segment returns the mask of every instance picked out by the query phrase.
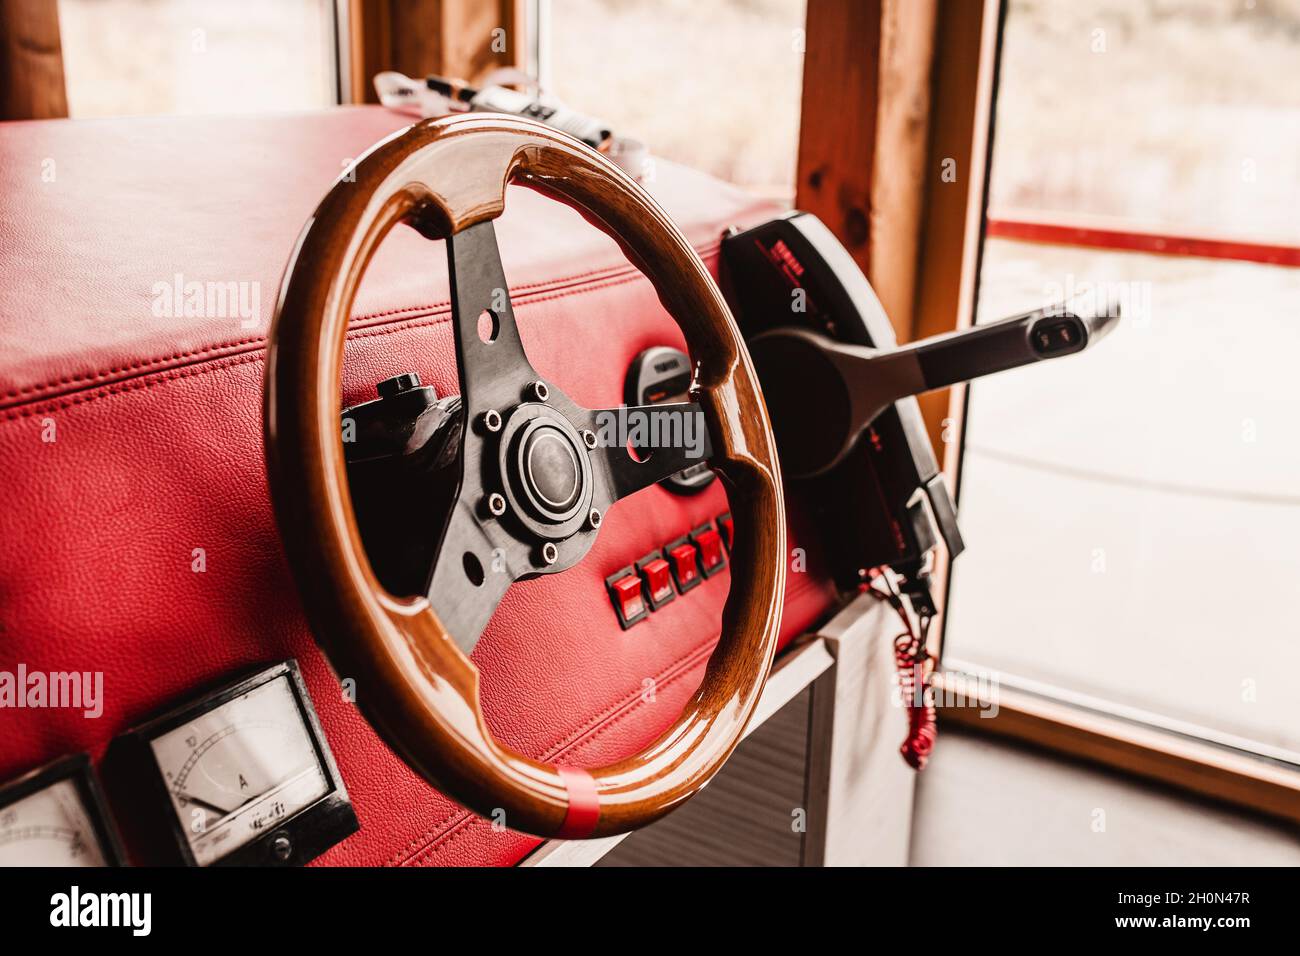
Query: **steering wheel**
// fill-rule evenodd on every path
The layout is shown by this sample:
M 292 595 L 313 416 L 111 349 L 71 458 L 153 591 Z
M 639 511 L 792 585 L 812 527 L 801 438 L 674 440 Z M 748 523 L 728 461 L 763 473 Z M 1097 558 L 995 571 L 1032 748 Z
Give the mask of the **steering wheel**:
M 301 234 L 288 264 L 269 337 L 265 387 L 264 434 L 271 493 L 281 536 L 314 634 L 337 674 L 357 680 L 359 707 L 392 748 L 436 788 L 484 817 L 504 810 L 506 826 L 537 835 L 576 838 L 622 833 L 654 821 L 704 786 L 734 749 L 755 707 L 775 653 L 785 580 L 785 515 L 774 441 L 757 380 L 733 317 L 698 255 L 656 202 L 612 163 L 580 143 L 527 119 L 471 114 L 420 123 L 377 144 L 328 192 Z M 712 465 L 729 484 L 736 531 L 722 630 L 700 687 L 671 728 L 635 756 L 590 771 L 535 761 L 494 741 L 481 713 L 478 671 L 467 655 L 509 585 L 518 579 L 564 571 L 588 553 L 607 507 L 693 463 L 684 447 L 630 448 L 611 439 L 610 420 L 620 409 L 586 410 L 536 374 L 520 342 L 493 230 L 510 181 L 565 202 L 617 241 L 682 328 L 696 367 L 690 402 L 624 412 L 667 415 L 667 429 L 705 422 Z M 350 311 L 362 274 L 383 237 L 397 222 L 448 242 L 454 337 L 463 407 L 459 487 L 424 596 L 397 597 L 380 586 L 362 545 L 349 494 L 340 426 L 341 366 Z M 600 334 L 600 316 L 592 316 L 592 335 Z

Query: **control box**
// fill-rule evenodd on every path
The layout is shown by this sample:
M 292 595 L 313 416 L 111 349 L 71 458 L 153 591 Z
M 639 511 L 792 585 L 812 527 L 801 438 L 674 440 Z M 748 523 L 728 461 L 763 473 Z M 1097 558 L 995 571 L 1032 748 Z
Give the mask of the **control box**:
M 964 549 L 951 495 L 937 464 L 916 398 L 900 399 L 873 420 L 846 457 L 823 475 L 786 480 L 787 493 L 797 496 L 831 538 L 827 543 L 837 583 L 845 589 L 858 585 L 869 568 L 889 565 L 916 586 L 925 575 L 932 549 L 941 539 L 953 558 Z M 746 339 L 782 326 L 803 327 L 849 344 L 885 350 L 897 346 L 892 325 L 867 279 L 846 249 L 815 215 L 796 211 L 757 226 L 723 236 L 720 265 L 722 288 Z M 789 394 L 799 383 L 783 383 L 779 391 Z M 816 403 L 810 402 L 806 415 L 818 415 Z

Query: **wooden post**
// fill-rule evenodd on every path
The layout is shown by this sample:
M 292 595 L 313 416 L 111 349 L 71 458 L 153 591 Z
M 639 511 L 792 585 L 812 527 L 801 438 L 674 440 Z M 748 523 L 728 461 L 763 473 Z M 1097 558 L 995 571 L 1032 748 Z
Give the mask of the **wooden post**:
M 433 73 L 474 82 L 496 67 L 525 67 L 527 60 L 526 19 L 523 0 L 349 0 L 351 95 L 352 102 L 377 102 L 372 81 L 376 72 L 393 69 L 416 78 Z
M 998 35 L 999 0 L 959 0 L 943 4 L 937 32 L 929 152 L 922 181 L 926 195 L 919 269 L 913 336 L 919 338 L 969 326 L 974 318 L 984 212 Z M 956 461 L 965 387 L 922 395 L 920 404 L 932 442 L 952 487 L 956 488 Z M 949 440 L 944 442 L 945 420 L 949 420 Z
M 974 320 L 982 247 L 1002 0 L 948 0 L 937 33 L 931 134 L 925 179 L 927 197 L 918 270 L 919 277 L 913 332 L 919 338 L 970 326 Z M 949 488 L 957 495 L 967 385 L 923 395 L 919 400 L 926 427 Z M 936 659 L 940 656 L 951 566 L 947 553 L 940 548 L 934 571 L 940 612 L 930 626 L 929 650 Z
M 57 7 L 57 0 L 0 0 L 0 120 L 60 118 L 68 115 Z
M 926 157 L 932 62 L 937 0 L 809 0 L 796 197 L 796 205 L 821 217 L 845 245 L 867 275 L 902 341 L 911 338 L 924 192 L 922 185 Z
M 847 247 L 874 286 L 901 342 L 969 326 L 975 310 L 1001 0 L 809 0 L 796 205 L 820 216 Z M 929 436 L 952 489 L 956 488 L 965 388 L 920 397 Z M 946 583 L 946 556 L 941 555 L 935 578 Z M 933 650 L 942 629 L 937 620 L 931 630 Z
M 869 274 L 870 194 L 877 135 L 882 0 L 809 0 L 806 17 L 805 54 L 796 183 L 796 206 L 819 216 L 843 243 L 865 273 Z

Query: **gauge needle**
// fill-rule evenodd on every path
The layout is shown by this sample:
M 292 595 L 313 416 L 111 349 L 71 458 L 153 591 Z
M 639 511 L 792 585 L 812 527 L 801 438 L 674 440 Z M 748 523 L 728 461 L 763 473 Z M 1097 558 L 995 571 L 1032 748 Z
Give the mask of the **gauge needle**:
M 192 774 L 182 787 L 176 791 L 179 796 L 212 808 L 221 815 L 229 814 L 249 800 L 254 799 L 261 793 L 260 789 L 251 788 L 247 791 L 243 792 L 236 788 L 224 786 L 200 774 Z
M 175 794 L 188 805 L 197 805 L 207 809 L 217 815 L 225 815 L 228 811 L 216 805 L 198 797 L 196 797 L 183 790 L 178 790 Z

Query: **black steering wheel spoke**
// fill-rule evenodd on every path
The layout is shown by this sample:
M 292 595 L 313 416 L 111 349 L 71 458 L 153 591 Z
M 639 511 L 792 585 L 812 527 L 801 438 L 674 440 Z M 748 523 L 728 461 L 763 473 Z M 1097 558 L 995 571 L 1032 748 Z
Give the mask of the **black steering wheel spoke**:
M 455 346 L 459 370 L 459 380 L 466 411 L 472 421 L 492 411 L 503 414 L 506 409 L 532 397 L 530 393 L 538 379 L 522 345 L 512 306 L 492 220 L 486 220 L 459 231 L 447 239 Z
M 493 534 L 483 512 L 486 502 L 468 500 L 477 493 L 462 493 L 451 510 L 430 576 L 426 592 L 431 605 L 461 650 L 469 654 L 509 587 L 527 568 L 519 568 L 516 550 L 501 534 Z
M 594 468 L 602 477 L 609 505 L 685 469 L 706 462 L 712 455 L 711 443 L 702 408 L 697 402 L 628 406 L 587 411 L 585 428 L 595 439 L 588 439 Z
M 579 562 L 593 543 L 605 510 L 618 500 L 694 465 L 706 464 L 712 449 L 702 408 L 692 403 L 587 410 L 539 379 L 524 351 L 510 299 L 491 219 L 462 229 L 448 239 L 454 333 L 465 425 L 460 434 L 460 482 L 427 583 L 426 595 L 447 631 L 463 651 L 469 654 L 511 584 L 518 580 L 560 572 Z
M 583 558 L 599 525 L 603 483 L 595 477 L 589 440 L 577 427 L 589 414 L 539 378 L 522 347 L 491 219 L 464 228 L 447 239 L 455 342 L 465 426 L 460 433 L 460 482 L 427 583 L 426 596 L 458 646 L 469 654 L 511 582 L 568 569 Z

